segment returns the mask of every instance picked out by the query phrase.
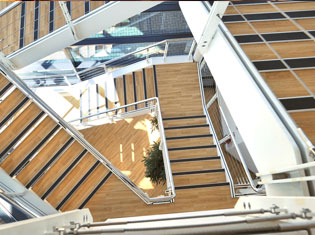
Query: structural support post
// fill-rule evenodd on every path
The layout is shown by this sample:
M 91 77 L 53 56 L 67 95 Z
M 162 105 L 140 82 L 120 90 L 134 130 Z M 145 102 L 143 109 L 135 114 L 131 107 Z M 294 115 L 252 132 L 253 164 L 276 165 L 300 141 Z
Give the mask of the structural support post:
M 76 33 L 74 26 L 72 22 L 71 15 L 70 15 L 67 7 L 65 2 L 63 1 L 59 1 L 60 8 L 61 8 L 65 18 L 66 23 L 69 27 L 71 31 L 75 41 L 78 41 L 79 40 Z

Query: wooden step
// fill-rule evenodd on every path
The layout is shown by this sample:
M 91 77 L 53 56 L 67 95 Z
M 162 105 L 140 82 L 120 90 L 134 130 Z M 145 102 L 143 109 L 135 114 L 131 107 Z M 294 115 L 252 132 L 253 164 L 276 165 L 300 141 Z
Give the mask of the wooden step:
M 165 128 L 169 127 L 184 126 L 188 126 L 197 125 L 208 124 L 204 115 L 200 115 L 202 116 L 195 116 L 177 117 L 173 117 L 163 118 L 163 124 Z
M 62 155 L 51 168 L 47 171 L 43 177 L 32 186 L 32 190 L 39 196 L 42 197 L 47 190 L 56 182 L 61 182 L 59 178 L 69 167 L 73 164 L 73 168 L 75 166 L 74 162 L 79 156 L 81 152 L 82 154 L 83 149 L 82 145 L 77 142 L 74 142 Z
M 1 164 L 1 166 L 6 172 L 10 174 L 19 163 L 29 154 L 36 148 L 37 144 L 45 138 L 54 127 L 56 127 L 56 123 L 49 117 L 47 116 L 32 132 L 9 156 L 9 157 L 4 160 Z
M 135 102 L 134 95 L 133 81 L 133 77 L 132 74 L 129 74 L 125 76 L 126 86 L 126 96 L 127 104 L 130 104 Z M 128 107 L 128 109 L 126 110 L 131 111 L 135 109 L 132 105 L 132 107 Z
M 71 197 L 61 208 L 62 212 L 63 211 L 73 210 L 79 208 L 80 206 L 84 201 L 93 191 L 97 186 L 102 179 L 107 175 L 109 171 L 108 170 L 103 164 L 101 164 L 97 166 L 97 167 L 89 176 L 80 186 L 77 190 Z
M 9 125 L 0 135 L 0 144 L 1 142 L 0 151 L 0 157 L 3 157 L 4 154 L 12 148 L 17 141 L 35 124 L 44 113 L 33 103 L 26 108 L 24 112 Z
M 208 149 L 203 149 L 185 150 L 171 151 L 169 152 L 169 156 L 171 160 L 178 159 L 193 158 L 206 157 L 213 156 L 217 156 L 217 152 L 216 148 L 206 148 Z
M 0 104 L 0 121 L 2 121 L 6 116 L 10 114 L 10 112 L 22 102 L 26 97 L 24 94 L 17 89 L 13 89 L 15 90 L 5 98 Z
M 224 169 L 215 169 L 211 170 L 198 171 L 186 172 L 177 172 L 173 173 L 173 177 L 175 186 L 193 185 L 208 184 L 213 183 L 224 182 L 226 181 L 225 176 Z
M 89 177 L 101 163 L 98 161 L 96 161 L 92 166 L 92 167 L 88 169 L 88 170 L 80 179 L 72 188 L 63 199 L 56 207 L 56 210 L 60 210 L 68 200 L 70 200 L 74 194 L 80 187 Z
M 142 71 L 138 71 L 136 72 L 135 73 L 135 85 L 136 97 L 137 101 L 140 101 L 145 99 L 145 94 L 143 80 L 143 76 Z M 139 108 L 143 108 L 145 107 L 145 103 L 137 105 L 138 110 Z
M 125 101 L 124 88 L 123 78 L 121 77 L 117 78 L 115 78 L 116 82 L 116 88 L 119 104 L 119 106 L 121 106 L 125 105 Z
M 52 206 L 56 208 L 59 204 L 67 195 L 72 189 L 80 180 L 85 173 L 87 173 L 90 168 L 95 164 L 97 160 L 92 155 L 88 153 L 84 157 L 72 170 L 67 176 L 50 194 L 46 199 Z
M 0 97 L 14 85 L 8 81 L 5 77 L 2 77 L 4 76 L 0 74 Z
M 209 145 L 213 145 L 213 138 L 208 136 L 204 137 L 191 138 L 175 139 L 167 139 L 167 147 L 170 148 L 175 148 L 189 146 L 198 146 Z
M 165 128 L 165 132 L 166 138 L 178 136 L 182 136 L 199 135 L 203 135 L 210 134 L 210 132 L 209 127 L 202 124 L 200 127 L 196 125 L 190 127 L 189 129 L 186 125 L 187 128 L 169 129 Z
M 44 148 L 42 148 L 40 152 L 36 155 L 34 157 L 19 173 L 17 176 L 17 178 L 22 184 L 27 185 L 31 179 L 35 176 L 37 172 L 41 170 L 44 165 L 58 152 L 58 150 L 62 148 L 66 142 L 70 139 L 70 136 L 65 130 L 61 129 L 60 130 L 47 144 Z
M 151 68 L 146 68 L 145 71 L 146 88 L 147 92 L 147 97 L 149 98 L 156 97 L 155 90 L 155 85 L 154 80 L 153 69 Z
M 78 208 L 79 209 L 81 209 L 85 207 L 85 206 L 91 199 L 100 189 L 105 184 L 109 178 L 113 175 L 112 172 L 109 172 L 98 184 L 90 194 L 85 199 Z
M 31 103 L 31 102 L 28 97 L 26 97 L 16 106 L 2 119 L 1 118 L 0 124 L 0 128 L 2 128 L 9 125 L 9 123 L 15 120 Z
M 195 171 L 208 170 L 213 169 L 217 169 L 222 167 L 221 165 L 221 161 L 215 157 L 216 158 L 212 159 L 205 158 L 206 160 L 193 161 L 175 162 L 171 162 L 171 166 L 172 172 L 176 172 Z

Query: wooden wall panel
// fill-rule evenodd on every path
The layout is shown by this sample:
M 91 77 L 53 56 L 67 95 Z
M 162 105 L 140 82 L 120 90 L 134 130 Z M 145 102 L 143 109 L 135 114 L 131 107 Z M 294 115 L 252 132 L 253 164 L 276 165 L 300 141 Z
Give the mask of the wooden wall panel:
M 104 3 L 104 1 L 90 1 L 90 11 L 94 10 L 103 5 Z
M 20 23 L 21 9 L 21 5 L 19 5 L 6 14 L 0 17 L 0 40 L 0 48 L 2 52 L 6 55 L 7 55 L 16 50 L 19 48 Z
M 85 1 L 72 1 L 72 20 L 74 20 L 84 15 L 85 10 L 84 3 L 85 5 Z
M 61 27 L 65 25 L 66 24 L 64 16 L 60 7 L 59 3 L 56 0 L 55 4 L 55 8 L 54 13 L 55 13 L 54 24 L 54 30 L 56 30 Z
M 0 4 L 0 10 L 2 10 L 8 6 L 12 3 L 14 2 L 8 1 L 1 1 Z
M 49 14 L 50 2 L 48 1 L 42 1 L 40 2 L 39 17 L 39 38 L 40 38 L 48 34 L 49 30 Z
M 25 15 L 25 19 L 24 38 L 24 46 L 28 45 L 29 44 L 34 41 L 34 15 L 35 3 L 31 1 L 27 1 L 26 3 L 25 1 L 26 6 Z
M 304 96 L 308 96 L 309 94 L 305 89 L 294 77 L 289 71 L 280 71 L 276 72 L 265 72 L 261 73 L 261 74 L 271 89 L 276 95 L 279 98 L 287 97 Z

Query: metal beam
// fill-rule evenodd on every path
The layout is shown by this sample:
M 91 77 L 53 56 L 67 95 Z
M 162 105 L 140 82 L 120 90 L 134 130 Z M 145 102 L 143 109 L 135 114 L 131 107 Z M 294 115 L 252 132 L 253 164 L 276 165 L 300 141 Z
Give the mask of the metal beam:
M 69 12 L 65 2 L 63 1 L 59 1 L 59 4 L 65 18 L 66 23 L 69 27 L 71 31 L 75 41 L 79 40 L 77 36 L 76 31 L 73 24 L 70 13 Z

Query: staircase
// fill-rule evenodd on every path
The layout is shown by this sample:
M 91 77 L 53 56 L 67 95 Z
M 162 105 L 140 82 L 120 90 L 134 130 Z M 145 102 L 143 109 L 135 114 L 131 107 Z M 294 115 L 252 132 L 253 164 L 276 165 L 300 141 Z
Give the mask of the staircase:
M 31 190 L 58 210 L 67 210 L 81 208 L 86 204 L 100 186 L 102 186 L 111 175 L 107 168 L 57 123 L 3 76 L 1 74 L 0 79 L 0 96 L 1 100 L 0 107 L 0 165 L 9 175 L 23 184 L 27 189 Z
M 174 203 L 149 207 L 116 177 L 100 162 L 80 143 L 13 85 L 5 77 L 1 76 L 0 85 L 1 102 L 0 107 L 1 121 L 0 139 L 2 144 L 0 151 L 0 166 L 12 177 L 20 182 L 44 200 L 60 211 L 66 211 L 78 208 L 89 208 L 96 221 L 102 221 L 109 217 L 140 215 L 228 208 L 234 205 L 235 199 L 231 198 L 230 187 L 227 181 L 210 132 L 201 104 L 197 67 L 194 63 L 158 65 L 131 73 L 115 79 L 111 88 L 99 83 L 94 86 L 100 104 L 90 109 L 91 113 L 122 105 L 128 104 L 148 98 L 158 96 L 160 101 L 166 138 L 177 196 Z M 129 112 L 133 109 L 141 109 L 134 106 L 120 112 Z M 113 99 L 113 86 L 115 95 L 116 99 Z
M 209 128 L 205 116 L 201 115 L 199 116 L 189 116 L 168 118 L 164 118 L 164 122 L 168 149 L 173 173 L 175 188 L 175 190 L 203 187 L 226 186 L 230 185 L 226 181 L 224 169 L 221 166 L 220 157 L 217 156 L 216 144 L 214 146 L 212 136 L 209 132 Z
M 222 167 L 220 158 L 217 154 L 217 150 L 215 145 L 202 109 L 198 76 L 196 63 L 183 64 L 163 65 L 157 66 L 156 72 L 158 77 L 159 98 L 160 100 L 166 138 L 176 192 L 200 188 L 224 187 L 229 188 L 229 184 L 226 180 L 225 171 Z

